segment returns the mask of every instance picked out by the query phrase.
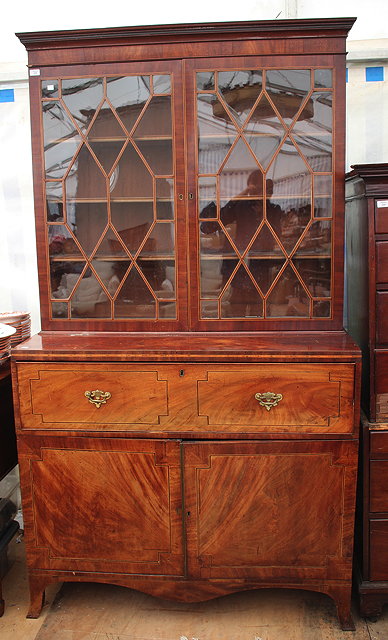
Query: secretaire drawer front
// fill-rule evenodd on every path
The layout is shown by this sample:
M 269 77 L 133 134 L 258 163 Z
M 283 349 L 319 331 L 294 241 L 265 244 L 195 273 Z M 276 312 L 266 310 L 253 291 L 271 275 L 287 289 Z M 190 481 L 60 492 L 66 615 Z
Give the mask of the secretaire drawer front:
M 249 367 L 241 365 L 238 369 L 224 366 L 214 367 L 208 370 L 207 380 L 198 382 L 199 415 L 207 416 L 209 425 L 214 429 L 222 425 L 230 430 L 243 431 L 247 426 L 272 431 L 289 431 L 310 433 L 351 433 L 353 429 L 354 415 L 353 399 L 354 387 L 354 368 L 353 364 L 343 365 L 288 365 L 275 364 Z
M 125 430 L 128 424 L 151 425 L 159 424 L 160 415 L 167 414 L 167 393 L 166 382 L 158 379 L 158 373 L 156 369 L 128 365 L 62 364 L 24 364 L 18 368 L 18 386 L 23 429 L 51 428 L 70 429 L 76 428 L 91 429 L 103 425 L 112 430 Z

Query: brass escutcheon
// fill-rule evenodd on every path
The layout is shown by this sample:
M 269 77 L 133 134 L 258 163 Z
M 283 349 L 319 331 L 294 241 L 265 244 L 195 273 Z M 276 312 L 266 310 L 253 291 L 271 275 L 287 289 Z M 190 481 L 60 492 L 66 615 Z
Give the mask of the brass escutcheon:
M 106 403 L 109 398 L 111 397 L 111 393 L 110 392 L 106 392 L 99 390 L 96 390 L 92 391 L 85 391 L 85 397 L 87 397 L 90 403 L 95 404 L 96 408 L 100 408 L 101 405 Z
M 255 399 L 258 400 L 260 405 L 265 407 L 269 411 L 273 407 L 277 406 L 282 399 L 283 398 L 282 394 L 278 394 L 271 392 L 267 392 L 263 393 L 255 393 Z

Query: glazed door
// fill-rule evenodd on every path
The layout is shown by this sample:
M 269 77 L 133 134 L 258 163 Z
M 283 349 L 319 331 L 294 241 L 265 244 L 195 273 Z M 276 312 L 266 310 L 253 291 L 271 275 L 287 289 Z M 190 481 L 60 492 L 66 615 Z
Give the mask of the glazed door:
M 198 255 L 192 254 L 191 273 L 193 278 L 191 295 L 193 327 L 206 330 L 286 328 L 290 329 L 327 328 L 342 327 L 341 297 L 342 277 L 334 275 L 341 265 L 342 225 L 335 220 L 336 194 L 334 181 L 336 163 L 343 157 L 335 153 L 333 138 L 336 122 L 334 110 L 337 81 L 343 70 L 336 69 L 333 57 L 304 58 L 302 68 L 289 58 L 272 58 L 258 58 L 201 60 L 186 62 L 188 132 L 189 191 L 192 195 L 190 216 L 191 224 L 191 246 L 197 245 Z M 333 242 L 338 243 L 333 261 Z M 339 141 L 344 133 L 336 128 Z
M 42 69 L 41 76 L 30 79 L 41 106 L 41 117 L 33 122 L 43 141 L 43 166 L 36 170 L 38 201 L 41 205 L 38 240 L 44 314 L 43 329 L 93 328 L 113 330 L 169 330 L 187 326 L 184 205 L 182 198 L 184 185 L 183 136 L 181 91 L 181 64 L 176 62 L 117 64 L 115 68 L 97 65 L 92 70 L 80 67 L 62 68 Z M 41 149 L 36 148 L 36 158 L 41 157 Z M 42 200 L 40 182 L 45 193 Z M 183 246 L 178 249 L 178 236 Z
M 185 510 L 188 551 L 188 572 L 191 577 L 204 578 L 257 578 L 263 581 L 299 581 L 305 579 L 350 579 L 351 573 L 357 442 L 289 442 L 243 443 L 188 443 L 184 445 Z
M 183 575 L 183 533 L 181 509 L 182 498 L 181 494 L 180 445 L 176 442 L 171 442 L 117 439 L 103 440 L 96 438 L 58 438 L 48 437 L 20 438 L 19 460 L 23 487 L 23 508 L 28 546 L 27 553 L 29 567 L 33 569 L 138 574 Z

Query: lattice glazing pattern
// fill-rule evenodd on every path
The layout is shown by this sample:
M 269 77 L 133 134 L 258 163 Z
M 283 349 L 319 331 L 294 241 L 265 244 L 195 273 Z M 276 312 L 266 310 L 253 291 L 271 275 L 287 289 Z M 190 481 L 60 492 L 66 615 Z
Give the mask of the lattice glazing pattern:
M 171 78 L 168 74 L 60 79 L 42 82 L 42 97 L 47 225 L 50 268 L 52 318 L 148 319 L 153 320 L 176 319 L 175 218 L 174 208 L 175 178 L 174 171 Z
M 243 318 L 331 318 L 332 261 L 332 128 L 333 75 L 331 69 L 261 69 L 256 70 L 203 71 L 197 74 L 198 174 L 198 205 L 200 248 L 200 316 L 204 319 Z

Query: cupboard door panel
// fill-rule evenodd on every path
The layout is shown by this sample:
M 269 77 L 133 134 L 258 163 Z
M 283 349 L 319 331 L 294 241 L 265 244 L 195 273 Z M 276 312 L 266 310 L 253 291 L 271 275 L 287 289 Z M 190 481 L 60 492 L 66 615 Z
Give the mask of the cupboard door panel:
M 380 344 L 384 344 L 388 343 L 388 292 L 378 291 L 376 294 L 376 342 Z
M 20 462 L 23 476 L 25 521 L 29 534 L 28 561 L 32 568 L 119 573 L 183 575 L 181 499 L 180 448 L 178 443 L 119 439 L 102 441 L 88 438 L 30 438 L 20 440 Z
M 369 580 L 388 581 L 388 520 L 370 520 L 370 573 Z
M 357 443 L 313 442 L 304 444 L 286 443 L 234 444 L 230 443 L 184 444 L 185 488 L 189 567 L 190 575 L 219 578 L 232 576 L 298 580 L 307 575 L 313 578 L 349 577 L 351 569 L 354 495 L 357 455 Z
M 388 283 L 388 241 L 381 241 L 376 243 L 376 283 Z
M 370 461 L 370 511 L 375 513 L 388 512 L 388 492 L 387 488 L 388 468 L 388 461 L 375 461 Z

